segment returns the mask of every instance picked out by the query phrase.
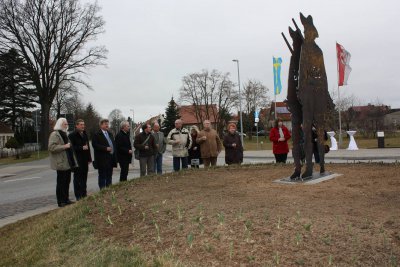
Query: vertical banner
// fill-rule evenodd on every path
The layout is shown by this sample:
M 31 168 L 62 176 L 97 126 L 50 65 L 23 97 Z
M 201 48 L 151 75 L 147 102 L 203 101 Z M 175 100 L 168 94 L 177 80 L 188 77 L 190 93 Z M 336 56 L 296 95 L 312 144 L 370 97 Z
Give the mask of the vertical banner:
M 282 60 L 280 57 L 278 58 L 273 57 L 273 64 L 274 82 L 274 94 L 277 95 L 281 93 L 282 89 L 280 74 L 281 74 L 281 66 Z
M 347 84 L 348 78 L 351 71 L 352 70 L 349 64 L 351 58 L 351 54 L 346 50 L 345 50 L 343 46 L 337 43 L 336 44 L 337 55 L 338 69 L 338 86 L 348 85 Z

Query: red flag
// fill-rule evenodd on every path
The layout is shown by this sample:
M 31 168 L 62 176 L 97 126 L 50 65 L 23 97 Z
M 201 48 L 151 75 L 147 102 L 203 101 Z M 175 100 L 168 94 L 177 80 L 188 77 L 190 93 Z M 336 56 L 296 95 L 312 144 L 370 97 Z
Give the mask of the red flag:
M 337 43 L 336 44 L 337 55 L 338 67 L 338 86 L 340 86 L 347 85 L 347 81 L 350 73 L 352 69 L 351 68 L 349 64 L 351 56 L 349 52 L 345 50 L 343 46 Z

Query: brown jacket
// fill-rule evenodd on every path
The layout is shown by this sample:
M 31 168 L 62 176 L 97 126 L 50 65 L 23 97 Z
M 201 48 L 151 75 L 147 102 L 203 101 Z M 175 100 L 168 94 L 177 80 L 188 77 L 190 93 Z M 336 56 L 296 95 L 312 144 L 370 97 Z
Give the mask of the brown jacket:
M 217 132 L 213 129 L 209 129 L 211 130 L 204 130 L 200 131 L 198 135 L 196 140 L 200 145 L 201 157 L 204 158 L 217 157 L 220 152 L 221 152 L 222 148 L 220 139 Z M 201 139 L 205 136 L 206 136 L 206 140 Z

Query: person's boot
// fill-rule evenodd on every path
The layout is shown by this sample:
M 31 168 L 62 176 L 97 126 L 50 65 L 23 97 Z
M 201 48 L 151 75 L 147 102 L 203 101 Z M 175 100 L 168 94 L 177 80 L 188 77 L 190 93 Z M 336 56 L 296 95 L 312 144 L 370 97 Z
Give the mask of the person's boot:
M 320 168 L 320 174 L 324 174 L 325 173 L 325 169 L 324 165 L 321 165 Z

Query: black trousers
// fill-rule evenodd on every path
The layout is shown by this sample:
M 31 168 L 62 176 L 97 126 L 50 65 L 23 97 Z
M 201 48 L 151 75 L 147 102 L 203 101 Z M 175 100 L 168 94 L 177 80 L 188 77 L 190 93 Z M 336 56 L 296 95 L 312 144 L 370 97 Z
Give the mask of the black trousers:
M 120 168 L 121 169 L 120 174 L 120 182 L 123 181 L 127 181 L 127 178 L 129 170 L 129 162 L 119 162 Z
M 74 189 L 74 193 L 77 201 L 78 200 L 87 196 L 87 186 L 88 168 L 88 164 L 80 164 L 78 169 L 75 170 L 73 177 L 74 177 L 73 181 Z
M 287 158 L 287 154 L 274 154 L 276 161 L 276 163 L 286 163 Z
M 65 171 L 61 171 L 57 170 L 57 180 L 56 191 L 57 201 L 59 205 L 63 203 L 67 203 L 69 200 L 69 186 L 71 179 L 71 171 L 69 170 Z
M 108 167 L 104 168 L 98 168 L 98 180 L 99 188 L 102 189 L 111 185 L 112 184 L 112 180 L 113 168 L 111 167 Z

